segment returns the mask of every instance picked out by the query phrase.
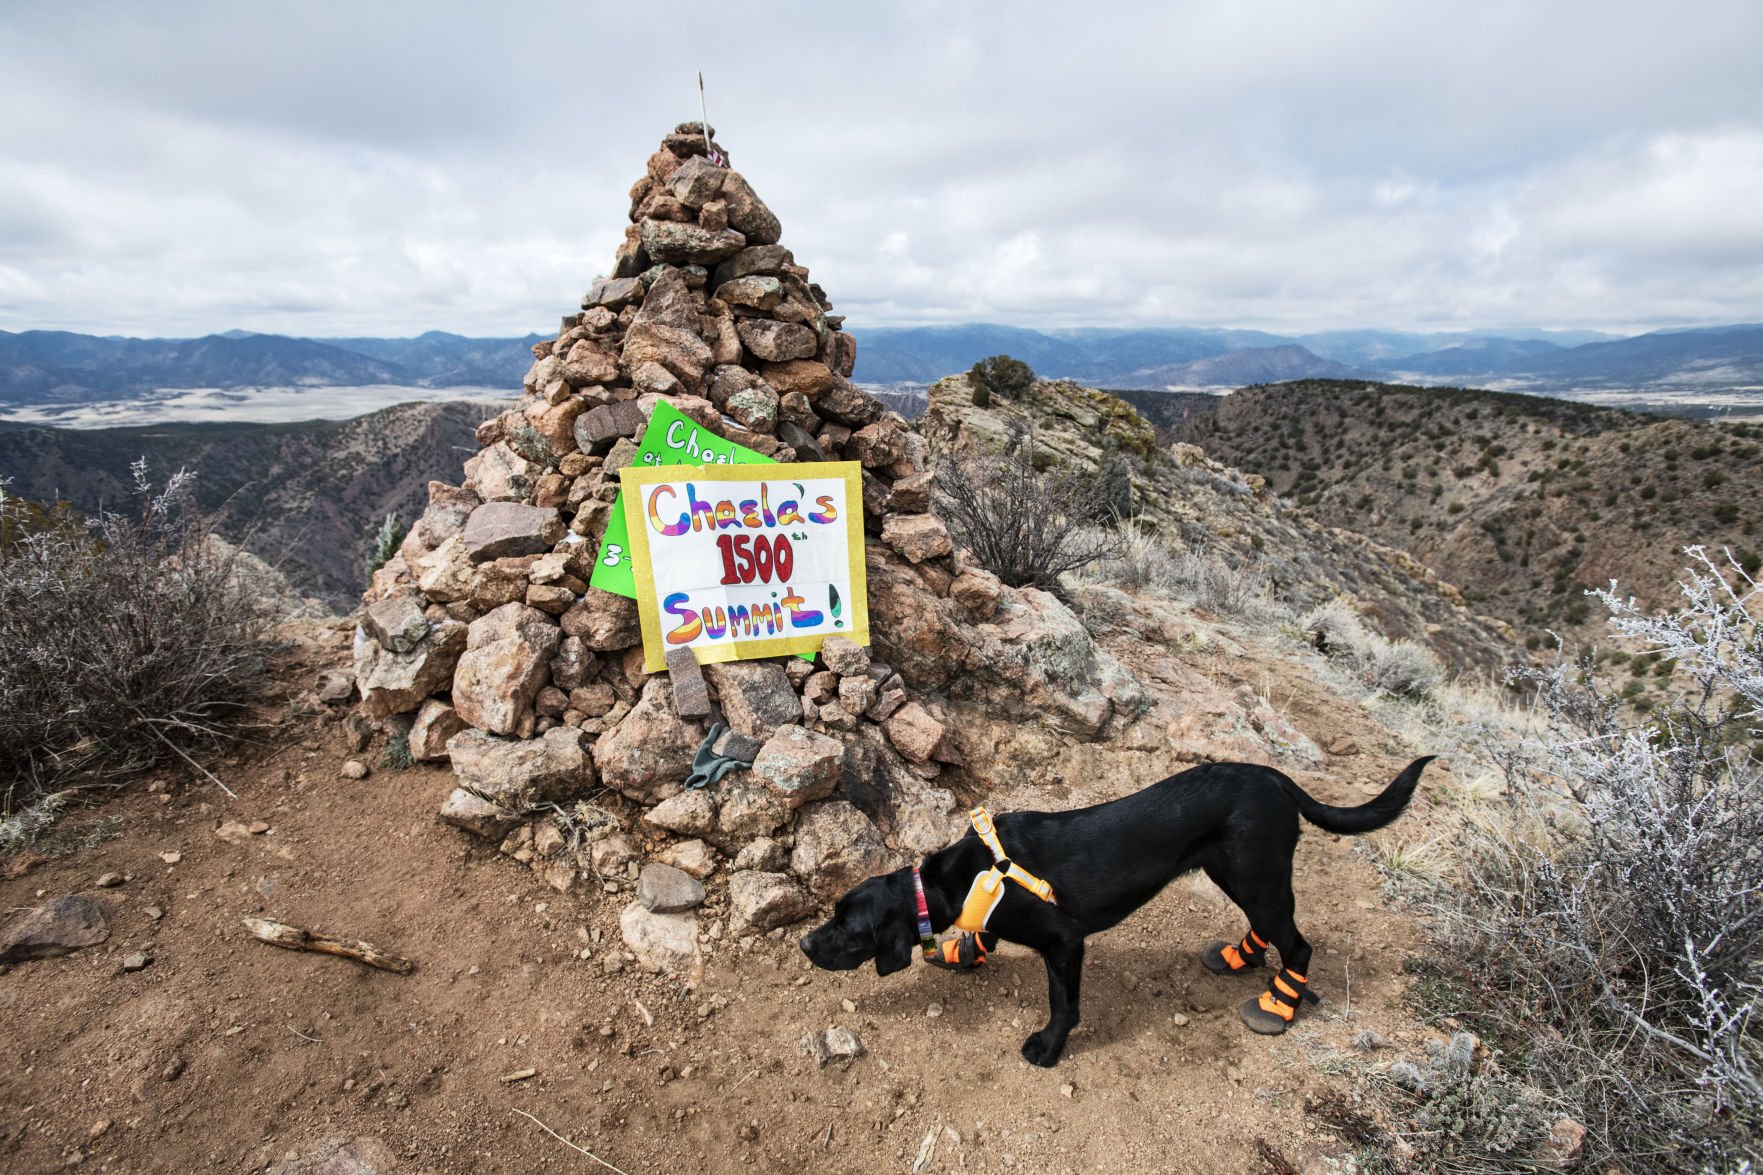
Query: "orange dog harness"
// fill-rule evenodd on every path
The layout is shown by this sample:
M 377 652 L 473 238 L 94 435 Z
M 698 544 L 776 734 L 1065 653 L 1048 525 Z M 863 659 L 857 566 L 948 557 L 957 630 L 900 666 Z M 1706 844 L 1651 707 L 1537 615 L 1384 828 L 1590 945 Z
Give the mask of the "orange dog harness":
M 972 933 L 986 930 L 991 915 L 1003 897 L 1005 879 L 1013 881 L 1043 901 L 1057 905 L 1052 887 L 1010 860 L 1004 850 L 990 815 L 984 807 L 977 807 L 970 812 L 973 828 L 995 857 L 995 865 L 975 877 L 959 914 L 953 924 L 955 928 Z

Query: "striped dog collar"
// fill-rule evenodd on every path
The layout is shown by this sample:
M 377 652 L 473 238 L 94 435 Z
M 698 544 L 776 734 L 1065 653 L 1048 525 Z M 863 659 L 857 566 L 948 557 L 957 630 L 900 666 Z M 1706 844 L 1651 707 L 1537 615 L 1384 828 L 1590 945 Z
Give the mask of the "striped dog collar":
M 933 959 L 937 952 L 937 945 L 928 910 L 927 902 L 919 868 L 915 866 L 912 871 L 915 890 L 917 926 L 924 958 L 928 960 Z

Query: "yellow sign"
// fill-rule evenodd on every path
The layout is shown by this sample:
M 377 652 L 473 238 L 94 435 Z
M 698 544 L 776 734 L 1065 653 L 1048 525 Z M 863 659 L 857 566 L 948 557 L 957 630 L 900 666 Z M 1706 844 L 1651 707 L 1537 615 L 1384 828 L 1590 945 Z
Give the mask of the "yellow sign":
M 620 474 L 648 672 L 662 671 L 668 649 L 691 646 L 702 664 L 816 651 L 827 636 L 843 634 L 862 646 L 869 643 L 863 531 L 861 465 L 855 461 L 754 466 L 627 467 Z

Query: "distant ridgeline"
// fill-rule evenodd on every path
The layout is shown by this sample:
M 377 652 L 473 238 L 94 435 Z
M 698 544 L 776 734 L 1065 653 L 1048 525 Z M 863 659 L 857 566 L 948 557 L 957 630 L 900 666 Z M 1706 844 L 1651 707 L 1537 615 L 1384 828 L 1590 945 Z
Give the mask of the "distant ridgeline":
M 72 404 L 129 398 L 159 389 L 310 386 L 511 387 L 517 384 L 539 335 L 518 339 L 474 339 L 435 331 L 410 339 L 307 339 L 237 332 L 187 340 L 103 338 L 56 331 L 0 332 L 0 405 Z
M 1763 326 L 1660 332 L 1620 340 L 1585 332 L 1534 332 L 1521 336 L 1426 334 L 1364 330 L 1285 336 L 1256 331 L 1188 328 L 1087 328 L 1049 331 L 981 324 L 863 329 L 863 353 L 851 377 L 871 388 L 922 387 L 994 354 L 1014 355 L 1043 375 L 1111 389 L 1228 388 L 1296 379 L 1363 378 L 1431 385 L 1491 386 L 1528 392 L 1620 395 L 1673 414 L 1711 415 L 1738 410 L 1763 416 Z M 307 386 L 515 387 L 540 336 L 515 339 L 473 338 L 433 331 L 414 338 L 305 339 L 237 332 L 185 340 L 102 338 L 56 331 L 0 332 L 0 406 L 86 403 L 137 396 L 154 389 Z M 914 417 L 923 399 L 920 395 L 884 401 Z

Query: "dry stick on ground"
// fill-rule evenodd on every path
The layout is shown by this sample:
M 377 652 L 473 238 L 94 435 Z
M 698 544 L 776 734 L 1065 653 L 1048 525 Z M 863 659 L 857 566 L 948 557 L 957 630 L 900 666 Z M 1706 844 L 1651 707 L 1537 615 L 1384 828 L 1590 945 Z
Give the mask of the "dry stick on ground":
M 369 942 L 341 940 L 286 924 L 247 916 L 242 920 L 249 933 L 260 941 L 287 949 L 330 954 L 351 959 L 369 966 L 403 975 L 409 974 L 416 968 L 412 962 L 383 950 Z
M 606 1168 L 620 1175 L 629 1175 L 621 1169 L 601 1159 L 596 1155 L 563 1137 L 537 1118 L 526 1111 L 514 1107 L 513 1112 L 529 1119 L 554 1138 Z

